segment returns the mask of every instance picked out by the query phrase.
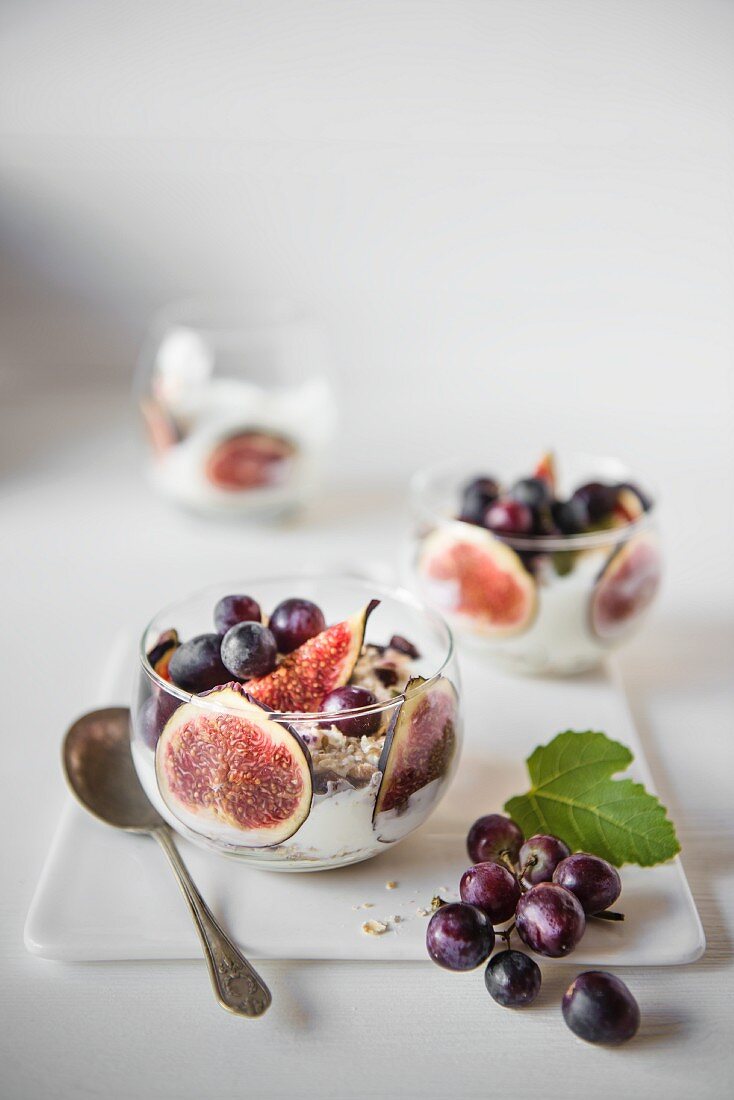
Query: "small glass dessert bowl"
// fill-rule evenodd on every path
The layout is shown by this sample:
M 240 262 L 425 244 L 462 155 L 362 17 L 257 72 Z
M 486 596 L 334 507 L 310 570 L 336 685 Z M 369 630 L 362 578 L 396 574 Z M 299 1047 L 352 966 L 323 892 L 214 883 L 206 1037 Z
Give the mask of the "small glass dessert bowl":
M 459 680 L 451 633 L 442 618 L 405 592 L 346 577 L 292 576 L 211 587 L 158 613 L 143 633 L 131 722 L 132 753 L 136 769 L 151 802 L 178 833 L 199 844 L 268 869 L 296 871 L 319 870 L 367 860 L 408 835 L 432 813 L 454 774 L 462 739 Z
M 590 669 L 637 631 L 657 594 L 661 575 L 661 557 L 656 525 L 656 503 L 617 460 L 564 455 L 562 486 L 558 480 L 554 455 L 546 454 L 529 476 L 517 476 L 502 483 L 481 471 L 486 466 L 451 463 L 421 471 L 412 480 L 412 501 L 416 522 L 406 564 L 409 587 L 445 616 L 459 638 L 472 643 L 495 662 L 511 671 L 535 674 L 571 674 Z
M 318 326 L 296 308 L 284 301 L 192 301 L 171 305 L 159 313 L 152 324 L 140 358 L 134 389 L 148 440 L 149 476 L 155 488 L 174 502 L 206 515 L 271 517 L 302 504 L 316 493 L 336 425 L 336 406 L 329 375 L 328 355 Z

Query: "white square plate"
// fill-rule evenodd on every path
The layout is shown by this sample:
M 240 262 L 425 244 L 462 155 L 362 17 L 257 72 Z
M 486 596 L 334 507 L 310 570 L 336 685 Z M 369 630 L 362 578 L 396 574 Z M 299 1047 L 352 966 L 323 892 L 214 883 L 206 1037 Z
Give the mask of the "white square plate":
M 534 747 L 564 729 L 599 729 L 630 747 L 636 759 L 630 774 L 655 790 L 621 685 L 613 667 L 572 679 L 511 679 L 494 670 L 474 654 L 461 654 L 467 737 L 457 777 L 437 813 L 407 840 L 372 860 L 340 870 L 304 874 L 270 873 L 201 850 L 180 839 L 180 849 L 204 897 L 229 932 L 251 958 L 425 960 L 426 911 L 437 892 L 448 900 L 456 899 L 460 875 L 468 864 L 464 841 L 469 824 L 481 814 L 500 810 L 504 800 L 528 787 L 524 761 Z M 201 953 L 196 933 L 162 854 L 150 839 L 125 835 L 92 819 L 69 798 L 48 857 L 25 926 L 27 949 L 43 957 L 68 961 L 197 958 Z M 668 965 L 692 962 L 705 950 L 703 930 L 679 859 L 652 869 L 622 868 L 623 893 L 616 907 L 627 915 L 623 924 L 590 920 L 584 939 L 569 960 L 576 965 Z M 103 681 L 101 704 L 126 703 L 135 647 L 127 634 L 119 638 Z M 377 937 L 364 934 L 360 927 L 369 918 L 387 922 L 390 931 Z

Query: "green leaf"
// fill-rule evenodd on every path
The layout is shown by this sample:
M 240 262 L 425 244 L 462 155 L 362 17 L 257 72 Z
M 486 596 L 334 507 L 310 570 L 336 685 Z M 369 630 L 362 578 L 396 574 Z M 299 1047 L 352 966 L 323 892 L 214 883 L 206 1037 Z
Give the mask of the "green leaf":
M 640 784 L 630 779 L 613 780 L 612 776 L 628 767 L 634 759 L 629 749 L 600 732 L 567 731 L 557 735 L 548 745 L 537 747 L 526 761 L 532 785 L 527 793 L 510 799 L 503 807 L 528 837 L 539 833 L 555 835 L 563 839 L 573 851 L 582 850 L 598 855 L 617 866 L 627 863 L 649 866 L 671 859 L 680 849 L 674 827 L 663 805 Z

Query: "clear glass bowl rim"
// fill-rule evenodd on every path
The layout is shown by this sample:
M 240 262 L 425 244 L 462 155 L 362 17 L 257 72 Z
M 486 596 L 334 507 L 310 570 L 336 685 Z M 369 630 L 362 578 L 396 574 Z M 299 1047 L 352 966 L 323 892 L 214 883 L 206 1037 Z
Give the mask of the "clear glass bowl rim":
M 403 587 L 395 587 L 348 574 L 332 574 L 315 571 L 255 577 L 246 581 L 224 582 L 206 586 L 160 609 L 147 624 L 141 637 L 138 656 L 143 671 L 151 681 L 168 694 L 180 699 L 184 703 L 189 701 L 215 712 L 237 714 L 235 710 L 207 701 L 207 696 L 188 693 L 158 675 L 148 661 L 146 643 L 150 631 L 156 621 L 171 613 L 184 602 L 205 596 L 209 592 L 221 592 L 226 588 L 232 592 L 255 590 L 258 585 L 305 581 L 340 582 L 358 584 L 373 593 L 373 598 L 389 598 L 408 604 L 438 627 L 443 634 L 446 644 L 446 651 L 438 669 L 423 681 L 420 687 L 411 692 L 411 696 L 426 690 L 440 678 L 454 657 L 455 647 L 453 633 L 443 617 Z M 268 711 L 268 717 L 275 721 L 295 724 L 322 720 L 333 721 L 336 715 L 326 712 L 288 712 Z M 351 717 L 395 709 L 405 701 L 406 693 L 402 692 L 389 700 L 363 707 L 339 712 L 339 720 Z
M 150 318 L 149 328 L 154 335 L 158 335 L 172 328 L 182 328 L 210 336 L 231 335 L 291 326 L 313 325 L 315 321 L 302 301 L 284 295 L 258 295 L 191 296 L 175 299 L 159 307 Z
M 592 549 L 621 543 L 650 527 L 656 517 L 660 494 L 645 481 L 644 489 L 651 502 L 650 508 L 638 519 L 623 526 L 586 534 L 553 536 L 520 537 L 501 535 L 488 531 L 493 537 L 517 550 L 543 552 Z M 454 470 L 457 477 L 456 490 L 473 475 L 466 469 L 462 460 L 445 460 L 419 468 L 412 476 L 409 485 L 411 503 L 423 518 L 428 518 L 438 525 L 453 523 L 473 528 L 477 526 L 455 517 L 448 516 L 432 507 L 426 499 L 433 481 L 441 474 L 449 475 Z M 596 456 L 584 453 L 576 453 L 574 457 L 582 458 L 594 465 L 613 464 L 628 470 L 622 461 L 610 456 Z

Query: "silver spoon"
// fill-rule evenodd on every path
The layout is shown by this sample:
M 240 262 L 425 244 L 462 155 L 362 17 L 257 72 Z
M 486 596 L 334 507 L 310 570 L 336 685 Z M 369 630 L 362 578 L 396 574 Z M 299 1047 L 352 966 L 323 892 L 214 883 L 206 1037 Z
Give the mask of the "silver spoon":
M 150 835 L 156 839 L 168 858 L 191 911 L 204 951 L 211 979 L 220 1005 L 234 1014 L 255 1017 L 262 1015 L 272 1002 L 270 991 L 256 972 L 224 933 L 199 893 L 174 843 L 171 829 L 150 803 L 139 780 L 132 761 L 129 736 L 130 711 L 126 708 L 113 707 L 89 712 L 71 726 L 64 741 L 62 757 L 65 775 L 73 793 L 85 808 L 103 822 L 130 832 Z

